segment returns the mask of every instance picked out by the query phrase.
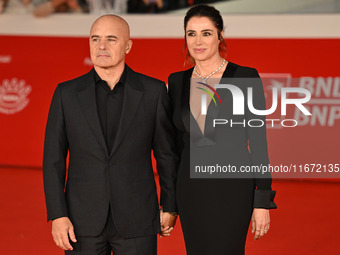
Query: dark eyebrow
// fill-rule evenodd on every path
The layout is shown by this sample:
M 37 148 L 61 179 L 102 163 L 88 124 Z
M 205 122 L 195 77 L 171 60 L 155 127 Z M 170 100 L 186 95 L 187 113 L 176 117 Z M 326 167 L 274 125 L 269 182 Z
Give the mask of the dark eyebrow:
M 205 32 L 210 31 L 208 32 L 213 32 L 213 30 L 211 29 L 203 29 L 205 30 L 201 30 L 201 32 Z M 197 32 L 194 30 L 188 30 L 187 33 L 190 32 Z
M 111 38 L 118 39 L 117 36 L 112 35 L 108 35 L 108 36 L 105 37 L 107 38 Z M 100 38 L 100 36 L 98 35 L 93 35 L 89 38 L 93 39 L 91 38 Z

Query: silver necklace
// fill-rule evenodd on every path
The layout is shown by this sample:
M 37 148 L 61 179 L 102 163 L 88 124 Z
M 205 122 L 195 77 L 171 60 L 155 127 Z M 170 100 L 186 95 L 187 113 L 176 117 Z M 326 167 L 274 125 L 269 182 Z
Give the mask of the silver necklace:
M 196 75 L 203 80 L 203 83 L 206 83 L 206 80 L 211 77 L 211 76 L 217 72 L 223 67 L 226 62 L 225 58 L 224 60 L 223 58 L 222 64 L 215 70 L 207 76 L 205 77 L 201 76 L 196 70 L 196 65 L 194 68 L 194 70 L 193 70 Z

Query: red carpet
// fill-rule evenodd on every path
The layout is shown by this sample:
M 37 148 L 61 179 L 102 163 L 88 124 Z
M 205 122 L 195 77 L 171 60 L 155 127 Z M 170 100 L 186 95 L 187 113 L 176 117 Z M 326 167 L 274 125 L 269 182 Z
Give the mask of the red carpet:
M 277 190 L 276 201 L 279 209 L 271 211 L 271 229 L 267 236 L 257 241 L 253 241 L 250 233 L 248 237 L 246 251 L 246 255 L 290 255 L 297 254 L 320 255 L 333 255 L 340 254 L 339 242 L 340 216 L 340 183 L 334 183 L 302 182 L 274 181 L 273 188 Z M 46 222 L 46 218 L 43 191 L 42 176 L 42 170 L 28 169 L 0 168 L 0 192 L 1 196 L 0 211 L 0 233 L 1 255 L 60 255 L 64 253 L 55 246 L 51 236 L 51 224 Z M 171 237 L 159 239 L 159 255 L 185 255 L 184 242 L 181 233 L 180 224 L 178 224 Z

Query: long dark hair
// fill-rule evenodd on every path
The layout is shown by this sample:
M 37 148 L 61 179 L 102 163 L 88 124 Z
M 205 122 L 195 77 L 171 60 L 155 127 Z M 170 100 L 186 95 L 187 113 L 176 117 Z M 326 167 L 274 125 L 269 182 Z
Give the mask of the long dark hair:
M 186 63 L 194 64 L 195 62 L 194 60 L 190 54 L 187 47 L 186 36 L 186 31 L 187 25 L 189 21 L 192 17 L 206 17 L 210 19 L 211 20 L 218 31 L 218 39 L 220 40 L 219 49 L 220 55 L 224 57 L 226 56 L 226 44 L 223 37 L 222 36 L 221 32 L 224 30 L 224 26 L 222 17 L 219 11 L 212 6 L 205 4 L 199 4 L 194 6 L 188 10 L 184 19 L 184 23 L 185 39 L 184 51 L 186 56 Z

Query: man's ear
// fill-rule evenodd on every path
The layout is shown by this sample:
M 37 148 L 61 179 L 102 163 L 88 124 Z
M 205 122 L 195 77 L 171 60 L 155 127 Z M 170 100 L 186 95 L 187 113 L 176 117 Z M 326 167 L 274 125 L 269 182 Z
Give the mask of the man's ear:
M 128 54 L 129 53 L 131 49 L 133 44 L 132 40 L 129 40 L 126 45 L 126 52 L 124 53 Z

